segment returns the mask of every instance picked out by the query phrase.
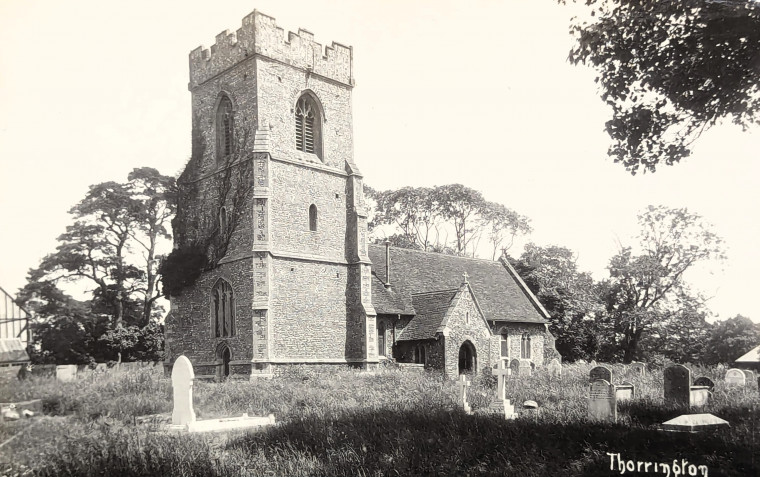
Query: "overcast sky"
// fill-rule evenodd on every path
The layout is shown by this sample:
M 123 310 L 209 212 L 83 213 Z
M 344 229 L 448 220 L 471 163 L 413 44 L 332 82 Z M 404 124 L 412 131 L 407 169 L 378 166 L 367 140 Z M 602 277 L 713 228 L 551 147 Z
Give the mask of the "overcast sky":
M 188 90 L 188 53 L 199 45 L 209 46 L 220 31 L 239 29 L 243 17 L 255 9 L 274 17 L 284 30 L 308 29 L 323 45 L 335 41 L 353 46 L 356 84 L 353 95 L 355 158 L 368 184 L 378 189 L 462 183 L 530 218 L 534 231 L 528 239 L 540 245 L 559 244 L 577 252 L 579 268 L 604 279 L 609 258 L 637 234 L 636 214 L 651 203 L 686 208 L 705 217 L 728 243 L 728 261 L 691 274 L 695 286 L 710 297 L 710 309 L 724 319 L 741 313 L 760 323 L 760 306 L 757 302 L 760 223 L 756 206 L 759 175 L 760 131 L 743 132 L 731 126 L 712 129 L 697 142 L 694 154 L 680 165 L 633 177 L 605 156 L 609 140 L 602 128 L 610 114 L 597 95 L 592 72 L 565 62 L 572 41 L 568 33 L 570 10 L 551 0 L 455 1 L 428 0 L 298 1 L 169 1 L 1 0 L 0 5 L 0 193 L 0 286 L 13 293 L 23 286 L 27 270 L 55 248 L 55 239 L 72 220 L 66 211 L 83 197 L 89 185 L 110 180 L 123 181 L 133 167 L 152 166 L 167 174 L 179 174 L 190 154 L 190 94 Z M 519 256 L 519 244 L 509 252 Z

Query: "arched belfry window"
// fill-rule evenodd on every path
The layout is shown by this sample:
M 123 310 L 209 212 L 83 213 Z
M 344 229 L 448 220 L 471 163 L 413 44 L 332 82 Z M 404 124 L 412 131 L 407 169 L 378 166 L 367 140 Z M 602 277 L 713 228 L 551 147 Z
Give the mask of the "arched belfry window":
M 213 287 L 211 297 L 211 309 L 213 332 L 215 337 L 230 337 L 235 335 L 235 301 L 233 289 L 229 283 L 223 279 L 219 279 Z
M 321 113 L 315 98 L 308 94 L 303 94 L 299 99 L 296 105 L 295 112 L 296 134 L 296 149 L 308 153 L 313 153 L 322 159 L 322 137 L 321 133 L 322 121 Z
M 311 204 L 309 208 L 309 230 L 312 231 L 317 231 L 317 209 L 316 205 L 312 204 Z
M 226 95 L 221 98 L 217 109 L 216 126 L 217 159 L 224 159 L 233 153 L 233 143 L 234 139 L 233 128 L 233 110 L 231 100 Z
M 521 358 L 526 359 L 531 359 L 531 339 L 529 333 L 522 334 L 521 347 Z

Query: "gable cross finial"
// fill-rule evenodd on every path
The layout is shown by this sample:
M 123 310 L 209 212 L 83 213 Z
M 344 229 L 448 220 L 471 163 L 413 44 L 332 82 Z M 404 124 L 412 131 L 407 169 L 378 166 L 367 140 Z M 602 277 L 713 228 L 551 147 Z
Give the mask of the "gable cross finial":
M 466 271 L 465 271 L 463 275 L 464 279 L 464 283 L 468 283 L 468 275 Z

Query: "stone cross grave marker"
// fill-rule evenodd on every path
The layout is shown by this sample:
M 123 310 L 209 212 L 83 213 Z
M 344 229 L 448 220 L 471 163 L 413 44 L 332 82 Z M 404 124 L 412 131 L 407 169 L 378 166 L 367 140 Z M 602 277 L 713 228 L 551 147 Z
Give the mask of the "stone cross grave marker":
M 510 370 L 505 368 L 504 360 L 499 360 L 498 364 L 496 369 L 492 370 L 492 374 L 496 375 L 498 379 L 497 388 L 497 399 L 505 400 L 505 378 L 510 374 Z
M 515 358 L 510 361 L 509 366 L 509 367 L 511 371 L 511 375 L 515 376 L 519 376 L 520 374 L 520 360 Z
M 525 360 L 519 360 L 519 375 L 522 376 L 530 376 L 532 375 L 533 367 L 533 363 L 529 361 Z
M 691 371 L 683 365 L 675 365 L 664 369 L 664 399 L 666 403 L 671 403 L 686 406 L 690 406 Z
M 561 376 L 562 371 L 562 367 L 557 358 L 553 358 L 547 367 L 548 372 L 551 377 L 557 377 Z
M 725 381 L 728 387 L 744 387 L 746 383 L 746 379 L 745 374 L 740 370 L 735 368 L 731 368 L 726 372 Z
M 589 375 L 589 381 L 593 382 L 597 380 L 604 380 L 611 383 L 612 381 L 612 373 L 611 369 L 605 366 L 596 366 L 590 370 Z
M 590 387 L 588 405 L 588 419 L 596 421 L 602 421 L 617 422 L 617 403 L 615 387 L 605 380 L 601 379 L 593 381 Z
M 706 386 L 708 387 L 710 392 L 714 391 L 715 384 L 710 378 L 706 377 L 702 376 L 704 377 L 699 377 L 694 381 L 694 385 L 697 386 Z
M 460 401 L 462 405 L 464 411 L 469 414 L 471 412 L 471 408 L 468 402 L 467 397 L 467 389 L 471 383 L 464 374 L 461 374 L 459 379 L 460 397 Z
M 172 381 L 174 406 L 172 416 L 172 424 L 177 425 L 185 425 L 197 421 L 193 407 L 192 389 L 194 378 L 194 373 L 192 365 L 190 361 L 186 356 L 182 355 L 175 361 L 171 375 Z
M 630 365 L 629 369 L 638 374 L 643 376 L 646 372 L 646 367 L 645 363 L 633 361 Z

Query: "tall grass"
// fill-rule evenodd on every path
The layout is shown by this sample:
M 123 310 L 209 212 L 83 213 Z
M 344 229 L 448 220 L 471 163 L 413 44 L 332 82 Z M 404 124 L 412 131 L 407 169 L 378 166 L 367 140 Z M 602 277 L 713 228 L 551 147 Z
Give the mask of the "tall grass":
M 590 423 L 586 420 L 589 365 L 565 365 L 562 377 L 552 378 L 542 372 L 530 377 L 507 378 L 507 395 L 521 415 L 516 421 L 464 414 L 457 403 L 458 385 L 437 374 L 387 369 L 370 376 L 347 368 L 292 367 L 270 380 L 255 381 L 197 382 L 194 389 L 195 410 L 200 419 L 236 415 L 276 415 L 279 425 L 259 431 L 201 435 L 170 435 L 151 432 L 149 427 L 135 424 L 135 416 L 171 411 L 171 384 L 158 370 L 149 369 L 64 383 L 42 378 L 0 385 L 0 400 L 44 399 L 48 416 L 15 424 L 4 433 L 19 435 L 0 449 L 0 475 L 199 475 L 521 475 L 611 475 L 607 452 L 620 453 L 625 459 L 665 462 L 683 458 L 710 467 L 712 475 L 760 475 L 760 444 L 754 436 L 760 428 L 760 400 L 754 383 L 743 389 L 726 389 L 721 373 L 707 368 L 693 375 L 709 375 L 717 384 L 707 411 L 731 422 L 730 430 L 705 434 L 662 433 L 655 426 L 684 412 L 662 404 L 662 373 L 658 371 L 643 376 L 631 375 L 621 366 L 613 366 L 614 382 L 628 380 L 636 384 L 637 400 L 619 405 L 619 424 Z M 473 408 L 486 407 L 495 393 L 493 376 L 477 375 L 469 392 Z M 537 412 L 520 409 L 526 399 L 539 402 Z

